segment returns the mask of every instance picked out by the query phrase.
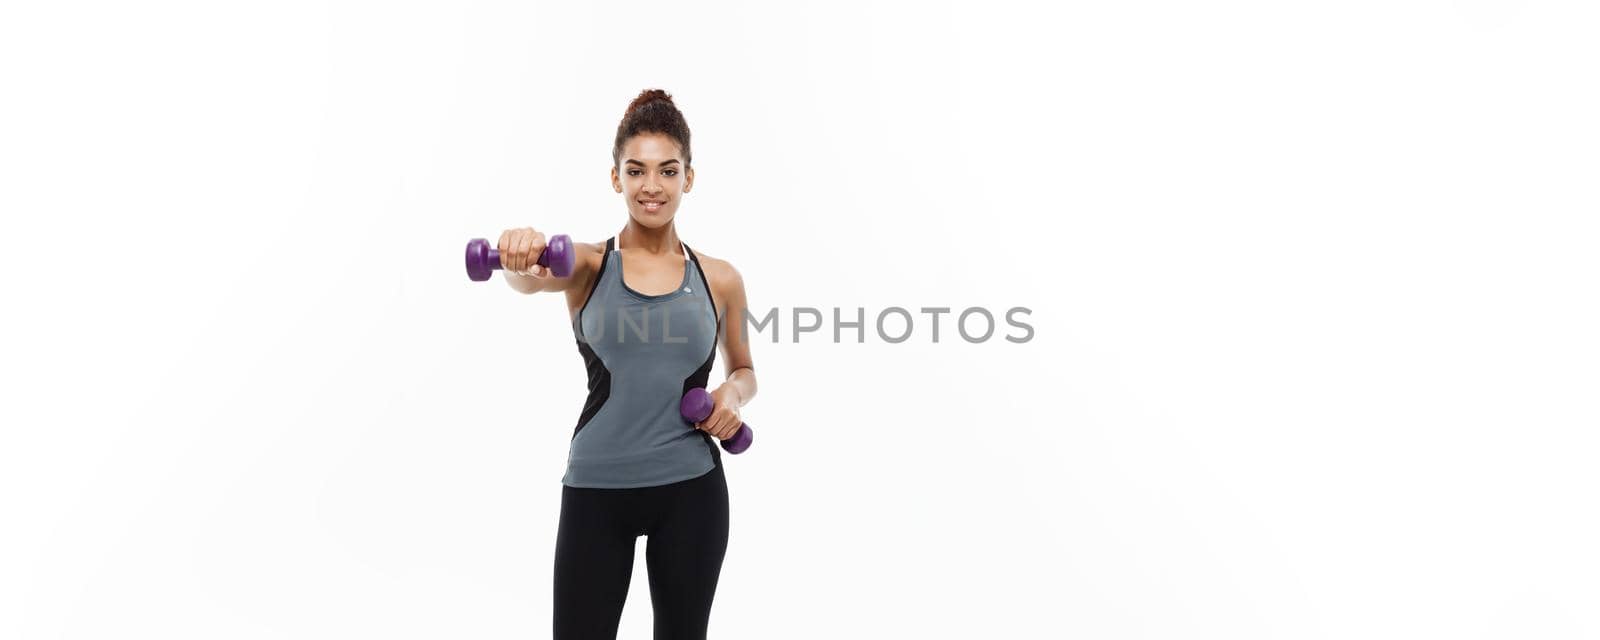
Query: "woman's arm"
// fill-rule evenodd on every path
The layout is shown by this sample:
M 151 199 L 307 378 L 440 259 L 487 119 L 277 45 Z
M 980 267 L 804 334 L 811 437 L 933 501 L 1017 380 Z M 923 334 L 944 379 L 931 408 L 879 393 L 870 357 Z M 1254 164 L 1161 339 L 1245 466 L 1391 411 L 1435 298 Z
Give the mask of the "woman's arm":
M 721 302 L 722 335 L 719 341 L 725 365 L 726 380 L 711 393 L 714 407 L 712 415 L 696 426 L 723 440 L 733 437 L 742 423 L 737 411 L 756 395 L 758 387 L 748 341 L 745 336 L 746 293 L 742 276 L 730 263 L 701 254 L 700 258 L 713 291 L 714 300 Z
M 745 336 L 746 293 L 742 276 L 731 264 L 720 260 L 725 267 L 723 293 L 724 306 L 722 352 L 724 358 L 726 379 L 722 386 L 731 388 L 734 396 L 733 403 L 734 408 L 742 407 L 756 395 L 757 385 L 749 343 Z

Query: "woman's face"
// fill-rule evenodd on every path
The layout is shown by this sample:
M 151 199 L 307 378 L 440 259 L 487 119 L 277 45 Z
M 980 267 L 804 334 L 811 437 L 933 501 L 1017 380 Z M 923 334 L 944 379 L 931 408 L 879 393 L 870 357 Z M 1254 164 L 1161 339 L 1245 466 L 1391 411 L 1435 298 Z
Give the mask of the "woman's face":
M 673 221 L 681 195 L 689 192 L 693 181 L 693 170 L 685 166 L 677 144 L 672 138 L 662 134 L 644 133 L 633 137 L 625 141 L 620 158 L 620 167 L 613 167 L 611 175 L 614 189 L 623 195 L 631 217 L 636 223 L 652 229 L 664 226 Z

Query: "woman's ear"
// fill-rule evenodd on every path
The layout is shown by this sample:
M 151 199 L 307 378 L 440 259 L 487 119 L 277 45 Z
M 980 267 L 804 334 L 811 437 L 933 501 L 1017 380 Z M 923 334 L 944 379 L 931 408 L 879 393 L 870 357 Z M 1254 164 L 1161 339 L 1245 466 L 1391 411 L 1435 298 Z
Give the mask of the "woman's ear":
M 616 193 L 623 193 L 623 188 L 620 182 L 619 173 L 617 167 L 614 165 L 610 171 L 610 174 L 612 185 Z
M 685 168 L 685 181 L 683 191 L 685 194 L 691 190 L 694 180 L 694 171 L 692 167 Z

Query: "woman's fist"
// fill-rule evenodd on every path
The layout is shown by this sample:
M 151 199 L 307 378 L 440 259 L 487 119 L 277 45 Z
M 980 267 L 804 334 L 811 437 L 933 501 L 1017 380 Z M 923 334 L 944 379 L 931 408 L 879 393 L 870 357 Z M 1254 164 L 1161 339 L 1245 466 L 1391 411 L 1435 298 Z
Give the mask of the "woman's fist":
M 547 245 L 545 235 L 530 227 L 505 230 L 498 240 L 498 249 L 503 271 L 517 275 L 543 278 L 549 276 L 549 268 L 535 264 Z
M 735 435 L 743 423 L 738 413 L 737 404 L 733 401 L 736 396 L 726 384 L 709 393 L 713 403 L 712 413 L 706 418 L 694 426 L 699 429 L 707 432 L 721 440 L 727 440 Z

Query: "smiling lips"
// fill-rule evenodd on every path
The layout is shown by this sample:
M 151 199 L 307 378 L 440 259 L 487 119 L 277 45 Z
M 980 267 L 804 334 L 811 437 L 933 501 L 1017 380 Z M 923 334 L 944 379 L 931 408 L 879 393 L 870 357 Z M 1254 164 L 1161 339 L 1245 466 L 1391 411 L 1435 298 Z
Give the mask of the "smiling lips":
M 638 202 L 644 206 L 646 213 L 654 213 L 659 212 L 665 203 L 662 201 L 648 201 L 642 200 Z

